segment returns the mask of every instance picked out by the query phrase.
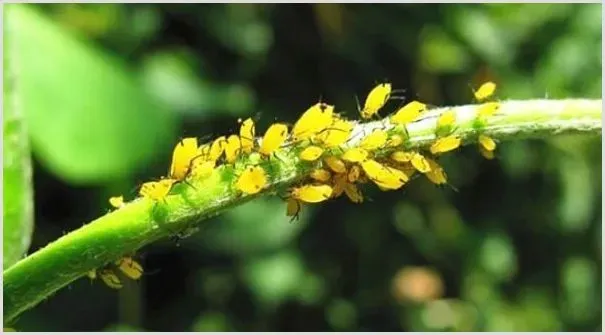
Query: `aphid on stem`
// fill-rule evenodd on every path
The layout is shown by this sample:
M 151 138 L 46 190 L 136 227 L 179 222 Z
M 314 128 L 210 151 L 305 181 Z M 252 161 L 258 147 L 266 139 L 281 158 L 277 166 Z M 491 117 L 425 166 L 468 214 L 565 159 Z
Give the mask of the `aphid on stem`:
M 259 153 L 264 156 L 267 157 L 271 156 L 277 149 L 279 149 L 286 140 L 288 135 L 288 128 L 286 124 L 280 123 L 275 123 L 270 126 L 265 133 L 260 146 Z
M 236 184 L 237 189 L 245 194 L 250 195 L 258 193 L 266 187 L 268 183 L 267 176 L 265 171 L 262 167 L 258 166 L 248 166 L 241 174 L 238 178 Z
M 365 101 L 362 109 L 360 106 L 357 97 L 356 98 L 358 108 L 360 115 L 362 119 L 369 119 L 377 115 L 380 109 L 386 104 L 389 99 L 403 99 L 403 97 L 392 96 L 393 93 L 402 92 L 404 90 L 392 90 L 392 86 L 391 83 L 381 83 L 374 87 L 368 94 Z
M 496 84 L 493 82 L 489 81 L 484 83 L 474 92 L 473 91 L 475 99 L 479 102 L 486 100 L 488 98 L 494 94 L 496 89 Z

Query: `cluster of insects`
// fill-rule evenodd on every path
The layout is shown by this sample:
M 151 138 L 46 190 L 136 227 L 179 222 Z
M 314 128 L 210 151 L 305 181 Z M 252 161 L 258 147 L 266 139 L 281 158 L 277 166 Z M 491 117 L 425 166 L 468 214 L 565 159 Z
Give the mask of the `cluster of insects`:
M 435 160 L 439 155 L 455 150 L 461 145 L 462 139 L 455 133 L 456 115 L 452 109 L 439 115 L 436 123 L 435 140 L 427 150 L 408 150 L 407 125 L 419 121 L 429 108 L 427 104 L 415 100 L 402 105 L 395 113 L 381 121 L 381 125 L 366 133 L 355 134 L 356 124 L 379 119 L 379 112 L 389 100 L 398 99 L 390 83 L 381 83 L 374 87 L 367 96 L 362 107 L 358 106 L 361 121 L 350 121 L 335 111 L 335 106 L 320 101 L 309 107 L 291 127 L 284 123 L 275 123 L 269 126 L 261 138 L 257 138 L 254 119 L 239 120 L 239 133 L 219 137 L 209 142 L 200 144 L 195 137 L 184 138 L 175 145 L 168 175 L 157 181 L 145 182 L 139 189 L 139 196 L 158 202 L 166 199 L 175 184 L 206 178 L 222 165 L 240 166 L 239 170 L 231 188 L 242 195 L 254 195 L 268 188 L 271 183 L 271 174 L 259 163 L 265 160 L 280 159 L 278 154 L 283 151 L 296 155 L 299 162 L 310 166 L 308 175 L 280 196 L 286 201 L 286 215 L 296 220 L 304 205 L 318 203 L 344 195 L 354 203 L 362 203 L 364 198 L 359 186 L 371 182 L 383 191 L 400 189 L 416 175 L 423 175 L 434 184 L 441 185 L 448 184 L 446 172 Z M 485 126 L 488 117 L 497 112 L 499 102 L 485 102 L 495 93 L 496 85 L 492 82 L 486 82 L 474 92 L 475 99 L 480 104 L 476 120 Z M 124 259 L 134 265 L 132 258 L 124 258 L 116 263 L 96 271 L 106 284 L 116 289 L 122 286 L 113 270 L 117 267 L 130 278 L 137 279 L 141 271 L 123 268 Z M 488 159 L 493 159 L 496 142 L 482 133 L 477 140 L 481 154 Z M 114 197 L 109 200 L 112 206 L 119 208 L 125 205 L 122 197 Z M 143 270 L 137 262 L 136 269 Z

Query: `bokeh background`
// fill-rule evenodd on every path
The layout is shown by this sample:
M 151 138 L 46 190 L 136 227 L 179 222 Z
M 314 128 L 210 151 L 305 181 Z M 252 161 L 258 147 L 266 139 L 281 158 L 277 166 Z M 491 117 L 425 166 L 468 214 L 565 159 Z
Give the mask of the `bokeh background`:
M 409 4 L 405 5 L 281 4 L 212 5 L 196 4 L 19 5 L 13 49 L 19 74 L 34 160 L 35 227 L 30 253 L 109 210 L 108 197 L 120 193 L 132 198 L 141 182 L 166 174 L 173 144 L 182 136 L 214 136 L 236 130 L 238 117 L 257 116 L 259 133 L 276 119 L 291 122 L 320 97 L 354 118 L 356 112 L 355 95 L 363 97 L 377 82 L 388 80 L 408 95 L 436 105 L 466 104 L 472 100 L 472 88 L 487 80 L 497 81 L 499 99 L 601 97 L 601 5 L 557 4 Z M 31 331 L 153 330 L 158 331 L 384 331 L 460 330 L 489 331 L 601 330 L 602 246 L 601 137 L 560 136 L 555 138 L 501 143 L 495 160 L 485 161 L 471 146 L 441 160 L 458 192 L 417 179 L 401 192 L 366 191 L 371 200 L 357 206 L 342 198 L 305 210 L 299 222 L 291 223 L 285 215 L 285 205 L 278 197 L 256 200 L 208 221 L 200 232 L 178 244 L 166 240 L 144 248 L 138 256 L 147 271 L 142 280 L 117 291 L 83 277 L 21 316 L 14 328 Z

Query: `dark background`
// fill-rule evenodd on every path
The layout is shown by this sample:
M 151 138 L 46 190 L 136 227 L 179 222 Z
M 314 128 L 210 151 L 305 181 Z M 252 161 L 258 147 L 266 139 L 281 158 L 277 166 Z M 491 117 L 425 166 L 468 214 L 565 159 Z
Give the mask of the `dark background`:
M 275 119 L 291 123 L 320 97 L 356 119 L 355 95 L 362 97 L 378 82 L 388 80 L 412 97 L 437 105 L 454 105 L 472 102 L 472 89 L 488 79 L 498 83 L 498 99 L 601 98 L 601 5 L 457 4 L 359 5 L 326 4 L 272 5 L 133 4 L 99 5 L 65 4 L 26 6 L 32 13 L 22 29 L 18 51 L 29 103 L 26 109 L 34 157 L 35 229 L 30 253 L 109 210 L 108 197 L 120 193 L 132 200 L 138 184 L 164 174 L 169 165 L 170 151 L 180 136 L 215 136 L 237 129 L 237 117 L 257 116 L 259 134 Z M 138 255 L 147 272 L 139 283 L 128 282 L 119 292 L 82 278 L 21 316 L 15 328 L 26 331 L 154 330 L 159 331 L 319 331 L 516 330 L 520 331 L 593 330 L 601 329 L 601 142 L 599 137 L 560 136 L 555 138 L 500 143 L 495 160 L 486 161 L 472 145 L 442 159 L 456 192 L 419 178 L 399 192 L 365 191 L 370 200 L 358 206 L 343 198 L 306 209 L 298 223 L 289 223 L 280 198 L 261 198 L 208 221 L 201 232 L 177 244 L 168 240 L 148 246 Z

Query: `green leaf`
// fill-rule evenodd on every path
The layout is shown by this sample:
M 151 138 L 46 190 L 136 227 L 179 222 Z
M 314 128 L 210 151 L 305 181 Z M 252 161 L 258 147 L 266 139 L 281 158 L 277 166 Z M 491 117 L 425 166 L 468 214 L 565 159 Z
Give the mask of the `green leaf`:
M 16 65 L 20 78 L 19 88 L 24 102 L 23 106 L 30 132 L 33 151 L 43 164 L 52 171 L 72 183 L 87 184 L 99 183 L 129 175 L 149 163 L 157 151 L 173 140 L 176 127 L 174 115 L 166 113 L 163 108 L 147 96 L 133 73 L 118 59 L 107 54 L 97 47 L 59 26 L 29 6 L 16 4 L 7 6 L 6 13 L 8 47 L 19 61 Z
M 23 257 L 30 245 L 33 226 L 33 203 L 31 179 L 32 179 L 31 163 L 26 125 L 20 108 L 23 103 L 15 88 L 16 75 L 14 71 L 14 63 L 10 53 L 6 51 L 3 58 L 3 66 L 4 70 L 3 131 L 4 138 L 3 147 L 3 178 L 4 193 L 3 204 L 4 208 L 3 221 L 3 269 L 7 268 Z

